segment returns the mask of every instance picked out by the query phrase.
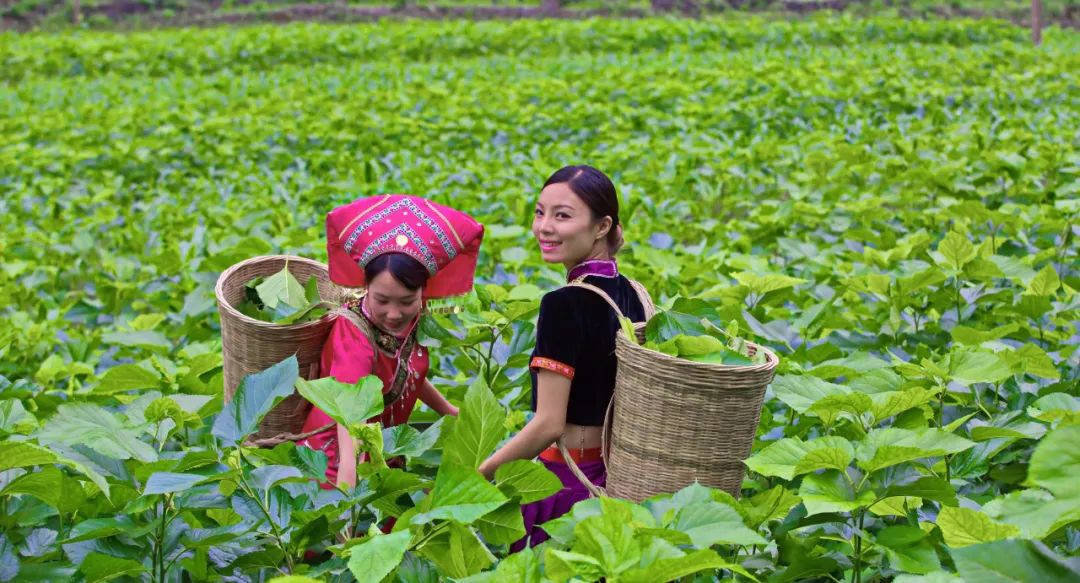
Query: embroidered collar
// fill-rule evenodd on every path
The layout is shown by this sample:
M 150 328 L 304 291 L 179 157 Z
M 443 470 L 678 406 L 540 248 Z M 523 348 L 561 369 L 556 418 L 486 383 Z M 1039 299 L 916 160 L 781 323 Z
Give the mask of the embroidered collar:
M 567 281 L 573 281 L 582 277 L 592 275 L 609 278 L 613 278 L 618 276 L 617 262 L 613 259 L 607 260 L 588 260 L 580 263 L 570 270 L 567 276 Z

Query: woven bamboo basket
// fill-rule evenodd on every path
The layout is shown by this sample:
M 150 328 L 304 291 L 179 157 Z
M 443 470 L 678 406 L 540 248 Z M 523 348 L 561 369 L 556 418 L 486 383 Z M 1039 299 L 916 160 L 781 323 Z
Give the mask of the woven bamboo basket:
M 328 315 L 316 321 L 290 325 L 279 325 L 253 319 L 239 312 L 236 307 L 244 298 L 246 284 L 254 278 L 270 276 L 284 268 L 287 262 L 290 271 L 303 285 L 311 277 L 317 277 L 320 295 L 325 300 L 336 303 L 344 297 L 344 290 L 329 280 L 327 265 L 298 256 L 274 255 L 256 257 L 237 263 L 222 273 L 216 284 L 215 290 L 222 329 L 224 392 L 225 402 L 229 401 L 245 376 L 265 369 L 294 354 L 297 358 L 301 377 L 308 379 L 319 378 L 318 369 L 322 348 L 333 324 L 333 317 Z M 294 392 L 265 416 L 254 439 L 264 439 L 284 434 L 296 434 L 301 430 L 311 405 Z
M 607 495 L 638 501 L 660 493 L 673 493 L 696 481 L 738 496 L 745 473 L 743 461 L 749 456 L 756 431 L 767 385 L 772 381 L 780 359 L 765 347 L 750 343 L 751 351 L 765 351 L 765 364 L 744 366 L 706 364 L 676 358 L 642 347 L 620 330 L 616 337 L 617 370 L 607 463 Z M 638 338 L 644 341 L 644 324 L 636 324 Z

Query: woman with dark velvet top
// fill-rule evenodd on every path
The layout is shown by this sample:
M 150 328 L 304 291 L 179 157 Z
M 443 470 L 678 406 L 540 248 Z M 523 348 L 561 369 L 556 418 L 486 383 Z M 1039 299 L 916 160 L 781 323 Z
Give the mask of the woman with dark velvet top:
M 622 242 L 616 191 L 611 181 L 600 170 L 587 166 L 569 166 L 558 171 L 547 180 L 537 201 L 532 229 L 545 262 L 565 265 L 568 285 L 546 294 L 541 302 L 535 348 L 531 360 L 534 416 L 525 427 L 480 466 L 480 471 L 490 479 L 499 466 L 514 460 L 537 458 L 563 481 L 563 489 L 552 497 L 523 507 L 526 536 L 511 547 L 516 551 L 527 545 L 535 546 L 549 537 L 538 525 L 568 512 L 573 504 L 589 496 L 589 492 L 570 471 L 555 442 L 560 440 L 580 469 L 597 486 L 605 485 L 606 469 L 600 452 L 605 412 L 613 394 L 616 369 L 614 339 L 620 323 L 610 299 L 623 315 L 636 322 L 644 321 L 653 304 L 642 287 L 619 273 L 614 257 Z

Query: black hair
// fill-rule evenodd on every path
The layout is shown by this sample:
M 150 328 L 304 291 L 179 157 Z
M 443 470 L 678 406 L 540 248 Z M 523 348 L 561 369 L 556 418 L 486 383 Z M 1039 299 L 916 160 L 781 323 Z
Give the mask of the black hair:
M 611 218 L 612 224 L 606 236 L 609 247 L 613 249 L 617 248 L 620 238 L 618 232 L 620 226 L 618 197 L 614 184 L 604 173 L 593 167 L 586 165 L 572 165 L 561 168 L 551 175 L 544 184 L 545 189 L 548 185 L 565 183 L 586 205 L 590 210 L 595 220 L 599 220 L 606 216 Z
M 420 262 L 404 253 L 396 252 L 389 252 L 378 256 L 369 262 L 365 268 L 365 280 L 369 283 L 382 272 L 387 271 L 401 284 L 410 291 L 420 290 L 426 284 L 429 277 L 429 272 Z

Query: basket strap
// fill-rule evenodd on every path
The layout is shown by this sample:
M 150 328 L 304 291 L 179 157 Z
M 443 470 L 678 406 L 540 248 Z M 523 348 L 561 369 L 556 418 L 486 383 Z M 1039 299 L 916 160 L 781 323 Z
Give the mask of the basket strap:
M 573 460 L 569 452 L 560 438 L 557 442 L 558 448 L 571 472 L 586 488 L 593 497 L 606 496 L 605 489 L 595 485 L 584 474 Z M 606 408 L 602 427 L 601 446 L 601 455 L 606 467 L 609 454 L 615 395 L 613 394 Z M 652 318 L 656 312 L 655 306 L 646 288 L 637 281 L 627 278 L 637 295 L 639 300 L 642 305 L 646 321 Z M 615 302 L 605 291 L 598 287 L 584 282 L 584 276 L 568 283 L 569 286 L 580 287 L 594 292 L 607 302 L 621 320 L 626 317 Z

